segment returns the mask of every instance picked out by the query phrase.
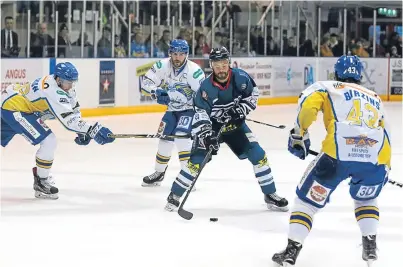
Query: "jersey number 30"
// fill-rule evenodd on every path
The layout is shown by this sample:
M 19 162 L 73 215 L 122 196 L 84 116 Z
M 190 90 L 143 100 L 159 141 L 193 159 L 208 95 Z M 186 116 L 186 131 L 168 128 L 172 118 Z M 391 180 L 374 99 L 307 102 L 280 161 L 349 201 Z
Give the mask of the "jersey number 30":
M 375 128 L 379 126 L 379 117 L 377 109 L 370 104 L 368 103 L 363 104 L 361 100 L 362 99 L 354 99 L 353 102 L 353 106 L 349 112 L 348 117 L 347 115 L 347 120 L 351 122 L 351 124 L 361 126 L 363 121 L 369 128 Z M 365 118 L 363 115 L 363 109 L 365 109 L 366 113 Z

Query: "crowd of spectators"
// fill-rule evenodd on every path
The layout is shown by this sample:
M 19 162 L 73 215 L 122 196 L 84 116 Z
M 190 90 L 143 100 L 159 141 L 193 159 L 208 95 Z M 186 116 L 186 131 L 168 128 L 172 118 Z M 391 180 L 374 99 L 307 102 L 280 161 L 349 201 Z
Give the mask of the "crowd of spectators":
M 110 24 L 103 25 L 102 34 L 96 44 L 97 48 L 97 57 L 106 58 L 112 57 L 112 49 L 114 49 L 114 57 L 164 57 L 168 56 L 169 43 L 173 36 L 170 30 L 166 29 L 161 32 L 145 33 L 139 23 L 132 23 L 132 33 L 129 41 L 127 32 L 122 27 L 121 34 L 116 34 L 112 39 L 112 32 Z M 315 41 L 301 37 L 297 48 L 296 36 L 284 37 L 282 42 L 275 40 L 269 33 L 265 42 L 261 27 L 252 27 L 250 34 L 249 52 L 245 29 L 235 30 L 232 45 L 232 55 L 237 56 L 279 56 L 281 52 L 281 44 L 283 56 L 317 56 L 318 49 Z M 192 55 L 193 47 L 193 37 L 195 41 L 194 53 L 195 57 L 204 57 L 208 55 L 211 47 L 225 46 L 229 48 L 231 42 L 228 31 L 216 29 L 213 43 L 210 36 L 206 36 L 199 28 L 193 33 L 190 26 L 179 29 L 178 35 L 173 38 L 188 40 Z M 80 33 L 75 41 L 71 41 L 71 35 L 66 23 L 61 23 L 57 37 L 57 57 L 74 57 L 81 56 L 80 46 L 83 41 L 87 57 L 94 57 L 94 48 L 87 33 L 83 33 L 84 41 Z M 29 57 L 55 57 L 55 40 L 48 32 L 46 23 L 38 23 L 35 32 L 30 32 L 30 42 Z M 24 53 L 20 53 L 18 34 L 12 30 L 14 21 L 12 17 L 8 16 L 4 20 L 5 28 L 1 30 L 1 43 L 2 57 L 15 57 L 27 55 L 28 49 L 24 48 Z M 384 34 L 380 36 L 380 40 L 376 45 L 376 57 L 402 57 L 402 37 L 395 32 L 387 36 Z M 340 57 L 343 53 L 343 35 L 325 33 L 321 40 L 319 49 L 321 57 Z M 363 57 L 373 57 L 373 41 L 361 38 L 348 40 L 347 49 L 351 54 Z

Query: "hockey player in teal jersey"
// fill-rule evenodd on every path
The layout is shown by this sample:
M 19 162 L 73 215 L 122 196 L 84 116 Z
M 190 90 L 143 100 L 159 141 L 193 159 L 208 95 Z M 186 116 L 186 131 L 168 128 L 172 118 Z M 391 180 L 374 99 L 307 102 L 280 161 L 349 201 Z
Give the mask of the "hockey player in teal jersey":
M 190 186 L 210 148 L 213 148 L 213 155 L 218 152 L 220 143 L 226 143 L 237 157 L 242 160 L 247 159 L 252 163 L 256 177 L 264 195 L 264 199 L 269 209 L 287 211 L 288 201 L 276 194 L 276 188 L 266 154 L 245 122 L 246 115 L 256 108 L 259 92 L 253 80 L 245 71 L 235 68 L 230 68 L 230 60 L 229 53 L 225 47 L 212 49 L 209 58 L 213 73 L 203 81 L 194 99 L 195 113 L 192 124 L 192 134 L 194 141 L 192 152 L 186 168 L 182 169 L 172 186 L 170 195 L 168 196 L 166 210 L 173 211 L 180 205 L 180 198 Z M 216 135 L 224 123 L 225 127 L 220 137 Z

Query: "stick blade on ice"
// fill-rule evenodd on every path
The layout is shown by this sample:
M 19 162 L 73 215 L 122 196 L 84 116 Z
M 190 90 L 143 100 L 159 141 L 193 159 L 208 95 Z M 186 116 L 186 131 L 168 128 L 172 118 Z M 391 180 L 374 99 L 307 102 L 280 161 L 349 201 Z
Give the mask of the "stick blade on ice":
M 179 210 L 178 208 L 178 214 L 183 218 L 187 220 L 191 220 L 193 216 L 193 213 L 190 212 L 180 208 Z

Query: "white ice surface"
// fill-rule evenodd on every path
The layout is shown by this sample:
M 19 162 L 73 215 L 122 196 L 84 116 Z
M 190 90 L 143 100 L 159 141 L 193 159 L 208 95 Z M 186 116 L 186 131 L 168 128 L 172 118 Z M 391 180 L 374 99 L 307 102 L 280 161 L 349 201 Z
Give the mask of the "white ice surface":
M 60 198 L 56 200 L 38 200 L 33 197 L 31 169 L 35 162 L 36 147 L 30 146 L 22 137 L 16 136 L 7 148 L 2 148 L 1 167 L 1 206 L 0 267 L 42 267 L 46 266 L 69 267 L 104 267 L 108 266 L 131 267 L 268 267 L 273 266 L 271 256 L 284 248 L 287 238 L 289 213 L 278 213 L 267 211 L 263 202 L 263 196 L 254 176 L 252 167 L 247 160 L 239 161 L 224 144 L 218 154 L 205 169 L 197 185 L 197 191 L 191 194 L 185 207 L 194 213 L 194 218 L 187 222 L 175 213 L 169 213 L 163 210 L 171 184 L 179 170 L 178 156 L 175 149 L 162 188 L 141 188 L 142 177 L 153 171 L 157 139 L 123 139 L 106 146 L 100 146 L 92 142 L 88 147 L 79 147 L 73 141 L 75 135 L 66 131 L 54 120 L 49 124 L 57 136 L 59 141 L 52 172 L 60 190 Z M 296 267 L 366 267 L 361 258 L 361 235 L 354 216 L 354 207 L 345 181 L 334 194 L 331 203 L 314 218 L 314 227 L 304 246 L 297 263 Z M 293 202 L 295 195 L 295 188 L 311 158 L 303 162 L 289 154 L 286 150 L 288 131 L 270 128 L 250 122 L 249 125 L 266 151 L 274 174 L 278 193 Z M 377 267 L 402 267 L 403 239 L 403 189 L 388 184 L 384 189 L 379 200 L 381 218 L 378 238 L 379 256 Z M 141 114 L 90 119 L 98 120 L 116 133 L 156 133 L 162 114 Z M 402 103 L 386 103 L 392 125 L 392 140 L 393 154 L 391 179 L 403 182 L 402 159 Z M 292 126 L 295 115 L 295 105 L 260 107 L 249 117 L 269 123 Z M 312 149 L 319 149 L 325 131 L 319 119 L 311 130 Z M 209 217 L 218 217 L 218 222 L 210 222 Z

